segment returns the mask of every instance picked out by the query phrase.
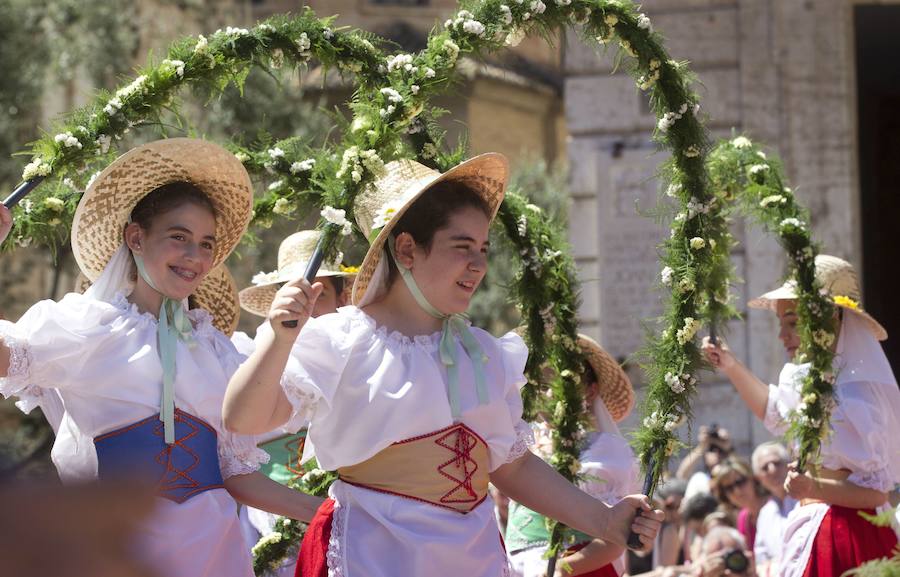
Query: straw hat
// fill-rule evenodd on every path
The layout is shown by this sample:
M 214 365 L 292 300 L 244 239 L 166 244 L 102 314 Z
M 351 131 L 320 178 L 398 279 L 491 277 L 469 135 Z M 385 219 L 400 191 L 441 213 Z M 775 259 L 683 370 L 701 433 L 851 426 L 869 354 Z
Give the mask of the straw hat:
M 216 244 L 213 267 L 221 265 L 240 240 L 251 218 L 253 193 L 249 176 L 241 163 L 232 153 L 217 145 L 203 140 L 184 138 L 175 138 L 156 141 L 138 147 L 121 156 L 104 169 L 87 189 L 78 205 L 73 222 L 71 239 L 74 256 L 82 272 L 91 280 L 96 280 L 123 241 L 123 231 L 136 204 L 149 193 L 158 187 L 178 181 L 186 181 L 196 186 L 209 197 L 216 211 Z
M 322 233 L 316 230 L 308 230 L 295 233 L 285 238 L 279 246 L 277 270 L 269 273 L 260 273 L 253 278 L 254 285 L 241 290 L 239 294 L 240 304 L 243 309 L 258 316 L 266 316 L 277 291 L 282 283 L 295 279 L 303 274 Z M 316 277 L 339 276 L 351 276 L 341 270 L 340 257 L 335 262 L 323 263 L 318 272 Z
M 227 267 L 223 264 L 210 271 L 192 295 L 196 308 L 202 308 L 211 314 L 213 326 L 229 337 L 232 335 L 238 324 L 240 312 L 237 295 L 237 286 Z M 84 293 L 93 283 L 83 273 L 79 273 L 75 281 L 74 290 L 79 293 Z
M 611 416 L 616 423 L 620 422 L 628 416 L 634 406 L 635 396 L 632 384 L 627 375 L 618 362 L 610 355 L 595 341 L 586 335 L 579 333 L 577 343 L 596 376 L 599 387 L 599 394 Z
M 386 165 L 386 175 L 361 192 L 355 203 L 354 212 L 359 229 L 369 240 L 371 244 L 358 273 L 353 289 L 353 304 L 357 304 L 363 299 L 384 252 L 385 242 L 401 217 L 428 188 L 438 183 L 447 181 L 461 183 L 481 195 L 490 209 L 491 221 L 495 217 L 504 195 L 509 172 L 508 162 L 505 156 L 497 153 L 488 153 L 477 156 L 454 167 L 443 174 L 412 160 L 393 161 Z
M 819 254 L 815 259 L 815 273 L 816 277 L 834 304 L 861 317 L 867 324 L 870 331 L 881 341 L 886 340 L 888 335 L 886 329 L 862 308 L 861 295 L 857 273 L 850 263 L 837 257 Z M 751 308 L 776 310 L 776 300 L 790 300 L 797 299 L 796 282 L 790 279 L 777 289 L 766 293 L 748 303 Z

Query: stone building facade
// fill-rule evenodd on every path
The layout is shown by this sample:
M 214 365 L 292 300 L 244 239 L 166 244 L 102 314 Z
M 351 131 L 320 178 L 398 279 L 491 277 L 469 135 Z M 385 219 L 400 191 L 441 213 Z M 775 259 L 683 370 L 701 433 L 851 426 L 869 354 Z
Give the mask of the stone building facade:
M 890 2 L 864 3 L 847 0 L 645 0 L 642 8 L 666 39 L 666 48 L 675 60 L 688 60 L 699 78 L 699 94 L 714 139 L 744 133 L 783 159 L 787 176 L 801 202 L 810 209 L 815 237 L 827 252 L 852 261 L 862 274 L 865 307 L 896 330 L 900 312 L 892 302 L 896 277 L 890 264 L 898 254 L 890 230 L 900 219 L 895 177 L 900 165 L 897 106 L 890 107 L 900 93 L 900 70 L 887 54 L 896 54 L 900 43 L 889 31 L 900 23 L 900 4 Z M 653 175 L 663 159 L 649 139 L 655 121 L 644 98 L 624 72 L 612 72 L 612 59 L 569 33 L 565 57 L 565 107 L 570 140 L 568 145 L 573 208 L 570 234 L 582 280 L 582 325 L 618 358 L 635 353 L 642 340 L 642 324 L 661 312 L 663 295 L 658 288 L 657 245 L 667 231 L 638 212 L 654 208 L 660 186 Z M 726 335 L 733 350 L 765 381 L 773 382 L 785 360 L 773 314 L 745 309 L 748 299 L 780 284 L 787 266 L 780 247 L 757 227 L 740 221 L 734 227 L 741 244 L 732 257 L 743 283 L 734 291 L 748 321 L 733 324 Z M 706 373 L 696 404 L 696 425 L 715 422 L 730 429 L 744 452 L 768 437 L 726 381 Z M 888 341 L 886 348 L 896 368 L 900 359 Z

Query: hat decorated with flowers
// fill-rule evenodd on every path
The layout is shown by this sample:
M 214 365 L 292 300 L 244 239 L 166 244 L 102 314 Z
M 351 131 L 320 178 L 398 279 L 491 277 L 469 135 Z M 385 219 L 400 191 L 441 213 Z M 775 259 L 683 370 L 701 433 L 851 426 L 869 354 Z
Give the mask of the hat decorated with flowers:
M 241 308 L 257 316 L 266 316 L 277 291 L 282 283 L 296 279 L 303 275 L 321 236 L 321 231 L 307 230 L 292 234 L 283 240 L 278 249 L 278 265 L 275 271 L 255 275 L 252 280 L 252 285 L 240 291 L 239 296 Z M 318 277 L 340 276 L 344 277 L 353 276 L 340 265 L 341 256 L 333 262 L 323 262 L 316 275 Z
M 875 319 L 863 309 L 861 302 L 861 293 L 857 274 L 852 264 L 840 258 L 829 255 L 819 254 L 815 259 L 815 276 L 832 302 L 843 309 L 862 318 L 871 332 L 880 341 L 886 340 L 888 335 L 886 329 Z M 776 301 L 797 299 L 796 281 L 789 280 L 780 287 L 764 294 L 748 303 L 749 307 L 753 308 L 774 310 L 776 306 Z
M 467 187 L 482 197 L 489 209 L 492 221 L 496 215 L 504 195 L 509 173 L 507 158 L 499 153 L 486 153 L 463 162 L 444 173 L 439 172 L 412 160 L 401 160 L 388 163 L 384 175 L 360 193 L 355 203 L 354 212 L 359 229 L 369 240 L 370 246 L 360 267 L 353 287 L 352 302 L 358 305 L 364 299 L 384 254 L 385 243 L 399 220 L 418 198 L 432 186 L 442 182 L 455 182 Z

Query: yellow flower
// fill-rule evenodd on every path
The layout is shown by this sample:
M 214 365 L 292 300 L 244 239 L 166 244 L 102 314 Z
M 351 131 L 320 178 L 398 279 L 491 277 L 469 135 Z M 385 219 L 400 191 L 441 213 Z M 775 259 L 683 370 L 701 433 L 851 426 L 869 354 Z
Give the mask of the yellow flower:
M 351 274 L 357 274 L 359 271 L 359 267 L 353 266 L 348 266 L 340 265 L 340 271 L 344 273 Z
M 854 310 L 859 310 L 859 303 L 852 299 L 847 296 L 841 295 L 836 295 L 833 299 L 834 303 L 837 305 L 848 308 Z

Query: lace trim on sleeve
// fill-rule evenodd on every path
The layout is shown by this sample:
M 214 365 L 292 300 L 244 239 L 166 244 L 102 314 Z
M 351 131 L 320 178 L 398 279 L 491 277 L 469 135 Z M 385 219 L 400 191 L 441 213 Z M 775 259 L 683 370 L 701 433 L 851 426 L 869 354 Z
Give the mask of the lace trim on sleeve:
M 319 397 L 315 394 L 304 390 L 300 383 L 300 377 L 292 374 L 288 371 L 282 374 L 281 385 L 287 397 L 293 408 L 293 412 L 288 422 L 291 423 L 311 421 L 317 409 L 319 401 Z
M 848 476 L 847 480 L 852 483 L 858 486 L 884 492 L 890 492 L 893 488 L 893 484 L 890 476 L 886 468 L 881 470 L 870 472 L 857 471 Z
M 510 463 L 520 458 L 529 451 L 529 448 L 534 445 L 535 441 L 533 432 L 530 425 L 521 420 L 515 425 L 516 439 L 509 452 L 505 463 Z
M 243 475 L 252 473 L 258 470 L 262 464 L 268 463 L 270 457 L 265 451 L 254 446 L 251 446 L 245 449 L 237 449 L 221 442 L 218 450 L 221 473 L 224 480 L 236 475 Z
M 0 320 L 0 338 L 9 350 L 9 365 L 6 377 L 0 377 L 0 394 L 4 397 L 17 396 L 20 400 L 17 404 L 23 412 L 27 413 L 39 405 L 42 394 L 41 388 L 28 383 L 31 372 L 32 358 L 27 342 L 17 339 L 9 330 L 11 324 Z

